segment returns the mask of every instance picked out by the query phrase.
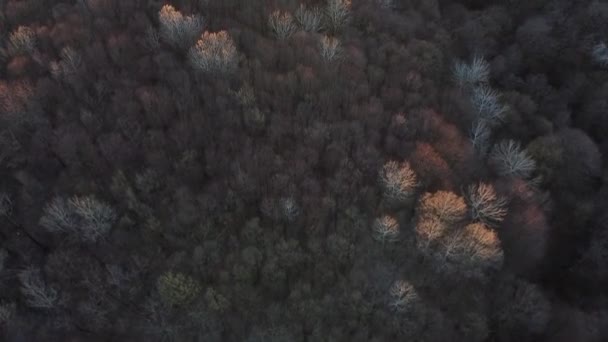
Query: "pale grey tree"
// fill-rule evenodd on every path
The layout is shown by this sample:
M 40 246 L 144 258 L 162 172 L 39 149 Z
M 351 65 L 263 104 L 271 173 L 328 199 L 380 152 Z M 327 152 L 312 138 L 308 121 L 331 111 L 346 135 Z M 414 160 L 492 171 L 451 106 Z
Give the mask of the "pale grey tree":
M 486 60 L 483 57 L 475 56 L 470 64 L 462 61 L 457 61 L 454 65 L 452 71 L 452 77 L 454 81 L 461 89 L 465 89 L 489 82 L 490 68 Z
M 20 284 L 20 289 L 25 298 L 27 305 L 34 308 L 47 309 L 53 309 L 59 304 L 59 294 L 55 289 L 47 285 L 43 278 L 40 270 L 31 267 L 19 272 L 18 277 Z
M 61 197 L 55 197 L 44 207 L 43 214 L 40 220 L 40 224 L 49 231 L 53 233 L 66 232 L 72 232 L 76 230 L 77 223 L 77 219 L 72 209 L 65 198 Z
M 69 204 L 72 208 L 79 220 L 78 224 L 78 228 L 81 238 L 86 241 L 95 242 L 102 239 L 108 234 L 116 220 L 116 214 L 113 208 L 107 204 L 91 196 L 74 196 L 69 200 Z
M 399 232 L 399 225 L 397 220 L 393 217 L 389 215 L 385 215 L 376 219 L 375 219 L 372 225 L 372 237 L 383 244 L 387 242 L 395 242 L 398 240 Z
M 285 40 L 291 37 L 297 30 L 297 26 L 295 21 L 293 17 L 290 13 L 278 10 L 274 10 L 269 16 L 268 21 L 268 25 L 272 31 L 275 37 L 279 40 Z
M 476 118 L 484 121 L 488 126 L 494 126 L 504 121 L 504 117 L 509 107 L 501 103 L 500 94 L 496 91 L 487 86 L 478 86 L 473 88 L 471 95 L 471 103 L 475 111 Z
M 279 205 L 283 219 L 289 222 L 294 222 L 300 214 L 300 209 L 295 199 L 295 198 L 291 197 L 284 197 L 279 200 Z
M 304 4 L 300 4 L 299 8 L 295 11 L 295 18 L 298 25 L 301 30 L 309 32 L 317 32 L 321 30 L 322 26 L 323 13 L 320 9 L 316 7 L 308 8 Z
M 69 46 L 67 46 L 61 49 L 60 56 L 61 58 L 58 62 L 56 61 L 50 63 L 50 71 L 53 76 L 57 79 L 65 79 L 77 74 L 83 65 L 83 61 L 81 53 Z
M 520 143 L 513 140 L 506 140 L 500 142 L 494 146 L 490 154 L 490 161 L 494 166 L 499 174 L 503 176 L 513 177 L 530 178 L 536 167 L 536 163 L 521 146 Z
M 507 213 L 507 200 L 503 197 L 499 196 L 494 188 L 491 184 L 483 183 L 478 183 L 469 186 L 466 191 L 466 197 L 468 205 L 470 209 L 471 217 L 474 221 L 479 221 L 488 226 L 495 226 L 501 223 L 504 219 Z
M 604 67 L 608 66 L 608 47 L 605 43 L 601 42 L 593 46 L 592 50 L 591 51 L 591 56 L 594 62 L 599 65 L 603 67 Z
M 72 237 L 76 238 L 85 242 L 96 242 L 104 238 L 108 234 L 116 220 L 116 213 L 112 207 L 92 196 L 75 196 L 67 200 L 62 197 L 55 197 L 44 208 L 40 223 L 44 228 L 53 233 L 65 233 Z
M 337 32 L 341 30 L 350 22 L 351 16 L 351 0 L 328 0 L 324 10 L 325 22 L 325 27 L 331 32 Z
M 392 285 L 389 290 L 389 307 L 393 310 L 400 313 L 410 310 L 420 302 L 420 298 L 414 286 L 410 282 L 403 280 L 396 280 Z
M 476 152 L 480 156 L 485 156 L 489 149 L 490 140 L 491 132 L 491 128 L 487 125 L 485 120 L 477 119 L 473 122 L 470 132 L 470 140 Z

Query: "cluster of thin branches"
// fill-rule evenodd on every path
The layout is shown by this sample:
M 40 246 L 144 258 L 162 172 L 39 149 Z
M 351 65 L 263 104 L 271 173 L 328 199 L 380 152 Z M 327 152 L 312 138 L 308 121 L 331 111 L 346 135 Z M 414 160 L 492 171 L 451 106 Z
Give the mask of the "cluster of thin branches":
M 417 210 L 420 217 L 428 218 L 432 217 L 449 225 L 456 223 L 463 220 L 467 212 L 467 206 L 463 198 L 450 191 L 438 191 L 434 193 L 425 193 L 421 198 Z
M 480 274 L 485 270 L 490 268 L 497 269 L 503 264 L 503 253 L 497 234 L 481 222 L 468 225 L 464 227 L 454 224 L 464 218 L 466 207 L 456 195 L 439 194 L 429 194 L 422 197 L 419 209 L 419 216 L 415 227 L 417 247 L 438 263 L 440 267 L 451 271 L 460 270 L 476 275 Z M 488 215 L 494 215 L 492 222 L 502 220 L 507 210 L 500 206 L 503 205 L 495 195 L 494 202 L 480 210 L 487 210 Z M 481 192 L 486 198 L 485 187 Z M 477 196 L 478 186 L 474 192 Z
M 317 7 L 309 8 L 302 3 L 295 13 L 295 18 L 297 23 L 302 30 L 308 32 L 319 32 L 322 28 L 322 21 L 323 15 L 321 10 Z
M 462 89 L 471 88 L 480 85 L 484 85 L 489 82 L 490 68 L 488 63 L 481 56 L 475 56 L 470 64 L 462 61 L 457 61 L 454 65 L 452 72 L 452 77 L 455 83 Z
M 508 107 L 500 102 L 500 94 L 487 86 L 479 86 L 472 89 L 471 102 L 475 110 L 476 120 L 485 122 L 487 125 L 492 126 L 496 125 L 502 122 L 507 111 Z
M 467 211 L 467 208 L 463 198 L 449 191 L 440 191 L 433 193 L 426 193 L 421 196 L 416 209 L 417 217 L 415 229 L 416 237 L 416 243 L 418 248 L 428 254 L 432 254 L 437 245 L 440 240 L 453 229 L 454 225 L 464 219 Z
M 327 63 L 331 63 L 340 60 L 342 56 L 343 51 L 342 50 L 341 44 L 338 38 L 334 37 L 327 36 L 323 36 L 320 40 L 320 55 L 323 60 Z
M 398 240 L 399 232 L 399 225 L 396 219 L 389 215 L 385 215 L 376 219 L 372 226 L 373 233 L 372 235 L 374 239 L 382 243 L 391 242 L 395 242 Z
M 608 65 L 608 47 L 604 42 L 596 44 L 596 45 L 592 47 L 591 54 L 594 62 L 603 67 L 607 67 Z
M 325 63 L 330 64 L 341 60 L 343 56 L 343 50 L 340 40 L 333 35 L 341 30 L 350 20 L 350 16 L 351 0 L 329 0 L 323 9 L 316 7 L 308 8 L 302 3 L 293 16 L 288 12 L 276 10 L 269 15 L 268 21 L 268 25 L 275 37 L 279 40 L 285 40 L 290 38 L 298 29 L 308 32 L 317 32 L 324 30 L 328 32 L 319 39 L 319 53 L 321 58 Z
M 279 199 L 279 204 L 281 212 L 282 217 L 288 222 L 294 222 L 300 214 L 300 209 L 296 201 L 293 197 L 287 197 Z
M 416 237 L 416 244 L 419 249 L 426 252 L 429 252 L 431 248 L 431 245 L 437 241 L 448 232 L 448 225 L 436 218 L 432 217 L 420 217 L 416 223 L 415 229 Z
M 268 24 L 270 28 L 273 32 L 276 38 L 280 40 L 284 40 L 290 38 L 297 30 L 297 26 L 295 21 L 291 14 L 287 12 L 277 11 L 272 12 L 268 20 Z
M 458 229 L 447 235 L 441 239 L 441 247 L 435 252 L 441 261 L 442 267 L 449 267 L 453 265 L 461 269 L 467 270 L 472 270 L 499 269 L 503 262 L 503 252 L 496 232 L 479 223 L 476 223 L 468 225 L 462 229 Z
M 294 16 L 287 12 L 276 10 L 269 15 L 268 24 L 276 37 L 280 40 L 288 39 L 299 29 L 308 32 L 318 32 L 322 30 L 327 30 L 330 34 L 334 34 L 340 31 L 350 22 L 351 16 L 351 0 L 328 0 L 326 4 L 322 9 L 315 7 L 310 8 L 302 3 L 296 11 Z M 393 2 L 386 0 L 380 3 L 381 7 L 385 1 L 388 5 Z
M 238 53 L 234 42 L 230 36 L 226 31 L 222 31 L 214 33 L 205 32 L 198 41 L 195 46 L 190 49 L 189 58 L 191 63 L 194 68 L 204 72 L 225 74 L 235 71 L 238 63 Z
M 28 305 L 34 308 L 47 309 L 52 309 L 59 303 L 59 295 L 57 291 L 46 284 L 39 269 L 31 268 L 27 268 L 19 273 L 18 277 L 20 284 L 20 289 L 25 298 Z
M 471 129 L 469 133 L 471 143 L 477 153 L 482 156 L 486 155 L 489 149 L 490 138 L 491 134 L 491 130 L 489 126 L 485 121 L 481 120 L 475 120 L 472 125 Z
M 526 179 L 530 178 L 536 167 L 536 163 L 521 146 L 520 143 L 513 140 L 507 140 L 500 142 L 494 146 L 490 154 L 490 160 L 497 170 L 500 175 L 511 177 L 518 177 Z
M 160 37 L 167 43 L 179 49 L 188 49 L 200 34 L 204 25 L 204 20 L 202 16 L 198 15 L 193 15 L 185 16 L 174 8 L 173 6 L 167 4 L 163 6 L 159 12 L 160 32 Z
M 470 210 L 472 219 L 483 223 L 488 226 L 494 226 L 503 221 L 507 213 L 507 200 L 497 194 L 494 188 L 491 184 L 481 183 L 477 183 L 469 186 L 466 192 L 466 197 Z
M 417 188 L 418 184 L 417 178 L 415 173 L 408 162 L 388 161 L 382 168 L 380 174 L 380 181 L 384 191 L 383 194 L 388 201 L 396 203 L 402 203 L 412 198 Z
M 469 133 L 472 144 L 479 155 L 485 156 L 489 149 L 491 132 L 495 127 L 503 122 L 509 107 L 502 103 L 500 94 L 489 86 L 490 67 L 486 60 L 479 56 L 477 56 L 469 63 L 461 61 L 456 62 L 452 70 L 452 77 L 457 86 L 467 94 L 468 94 L 470 103 L 474 111 L 474 119 Z
M 390 298 L 389 303 L 389 307 L 393 310 L 397 312 L 401 313 L 410 309 L 420 301 L 420 298 L 414 286 L 410 282 L 402 280 L 398 280 L 393 283 L 389 290 L 389 294 Z
M 36 46 L 36 34 L 34 30 L 26 26 L 19 26 L 17 29 L 10 33 L 8 43 L 8 51 L 9 55 L 13 56 L 27 53 L 31 53 L 35 50 Z
M 82 66 L 83 62 L 81 54 L 72 47 L 67 46 L 61 49 L 60 56 L 61 58 L 59 62 L 52 62 L 50 65 L 50 69 L 51 73 L 54 77 L 58 79 L 70 77 L 77 74 Z
M 45 206 L 43 215 L 39 223 L 50 232 L 59 233 L 68 233 L 86 242 L 95 242 L 101 240 L 109 233 L 116 218 L 116 214 L 113 208 L 91 196 L 75 196 L 67 200 L 61 197 L 55 197 L 50 203 Z
M 328 1 L 324 10 L 324 14 L 326 23 L 326 29 L 332 32 L 337 32 L 341 30 L 350 22 L 351 16 L 351 0 L 328 0 Z

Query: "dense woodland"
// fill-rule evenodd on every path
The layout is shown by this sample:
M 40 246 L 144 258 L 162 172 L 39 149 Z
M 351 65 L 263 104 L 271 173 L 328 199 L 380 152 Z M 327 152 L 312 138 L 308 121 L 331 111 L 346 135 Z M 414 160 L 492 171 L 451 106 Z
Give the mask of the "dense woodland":
M 608 176 L 602 162 L 608 150 L 608 1 L 597 0 L 171 0 L 0 0 L 0 341 L 54 341 L 514 341 L 599 342 L 608 340 Z

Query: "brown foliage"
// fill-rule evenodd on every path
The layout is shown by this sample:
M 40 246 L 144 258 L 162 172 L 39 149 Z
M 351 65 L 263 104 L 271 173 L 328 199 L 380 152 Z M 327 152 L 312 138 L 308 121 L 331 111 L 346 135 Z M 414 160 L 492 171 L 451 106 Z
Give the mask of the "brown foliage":
M 425 185 L 429 189 L 444 189 L 448 190 L 454 187 L 452 170 L 446 161 L 436 151 L 433 146 L 427 143 L 416 143 L 415 149 L 409 158 L 411 166 L 415 171 L 419 178 L 421 183 Z

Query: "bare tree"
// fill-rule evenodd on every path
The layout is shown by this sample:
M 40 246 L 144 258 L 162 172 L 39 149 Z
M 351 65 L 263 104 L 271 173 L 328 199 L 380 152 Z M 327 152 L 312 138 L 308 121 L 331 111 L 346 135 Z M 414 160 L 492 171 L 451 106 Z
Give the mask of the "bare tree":
M 485 183 L 480 183 L 471 185 L 467 188 L 466 195 L 467 202 L 470 208 L 471 216 L 473 220 L 479 221 L 488 226 L 494 226 L 503 221 L 507 213 L 507 201 L 505 198 L 498 196 L 493 186 Z
M 172 6 L 167 4 L 163 6 L 159 12 L 160 31 L 160 35 L 163 40 L 176 48 L 184 50 L 190 47 L 202 30 L 204 25 L 204 21 L 203 17 L 196 15 L 184 16 Z
M 502 266 L 503 260 L 503 252 L 496 232 L 485 227 L 483 224 L 477 223 L 468 225 L 462 229 L 458 229 L 446 235 L 441 239 L 441 243 L 435 255 L 439 256 L 442 262 L 441 266 L 448 267 L 455 266 L 456 269 L 468 271 L 477 274 L 481 271 L 488 269 L 498 269 Z
M 503 176 L 529 178 L 535 170 L 536 164 L 534 160 L 522 149 L 519 143 L 512 140 L 506 140 L 495 145 L 490 155 L 490 161 L 496 168 L 499 174 Z
M 315 7 L 309 9 L 302 3 L 295 13 L 295 18 L 300 28 L 301 29 L 308 32 L 317 32 L 321 30 L 322 26 L 322 13 L 320 9 Z
M 419 217 L 416 223 L 415 229 L 416 235 L 416 239 L 417 247 L 421 250 L 426 252 L 430 252 L 433 244 L 440 238 L 447 233 L 448 229 L 447 225 L 434 217 Z
M 322 36 L 320 40 L 320 55 L 323 60 L 327 63 L 331 63 L 337 61 L 339 61 L 342 57 L 342 49 L 340 41 L 336 37 Z
M 50 232 L 70 234 L 86 242 L 95 242 L 105 237 L 109 232 L 116 219 L 116 215 L 113 208 L 91 196 L 86 196 L 82 197 L 76 196 L 68 200 L 61 197 L 55 197 L 44 209 L 43 215 L 40 220 L 40 224 Z
M 392 285 L 389 290 L 389 307 L 393 310 L 400 313 L 409 310 L 421 300 L 416 290 L 412 284 L 406 281 L 402 280 L 396 280 Z
M 415 173 L 408 162 L 404 162 L 388 161 L 382 168 L 380 172 L 380 181 L 384 191 L 383 194 L 386 199 L 391 202 L 400 204 L 405 202 L 413 197 L 418 186 L 417 178 Z
M 452 70 L 452 77 L 455 83 L 462 89 L 464 89 L 487 83 L 489 81 L 490 67 L 483 57 L 475 57 L 471 63 L 468 63 L 460 61 L 456 62 Z
M 425 193 L 421 198 L 417 210 L 420 217 L 433 217 L 447 224 L 452 224 L 461 221 L 465 217 L 467 210 L 466 204 L 463 198 L 449 191 L 438 191 L 434 193 Z
M 385 215 L 376 219 L 372 226 L 373 234 L 373 238 L 383 244 L 387 242 L 393 242 L 397 241 L 399 233 L 399 225 L 396 219 L 389 215 Z
M 475 109 L 475 113 L 478 119 L 484 120 L 487 125 L 492 126 L 496 125 L 503 121 L 508 107 L 500 102 L 500 94 L 487 86 L 478 86 L 473 89 L 471 96 L 471 103 Z
M 91 196 L 82 197 L 76 196 L 69 200 L 70 205 L 79 219 L 78 228 L 81 234 L 81 238 L 87 241 L 95 242 L 105 237 L 109 232 L 116 219 L 116 214 L 113 208 Z
M 225 31 L 221 31 L 215 33 L 205 32 L 195 46 L 191 48 L 189 55 L 190 62 L 194 68 L 203 72 L 225 74 L 235 71 L 238 63 L 238 56 L 236 47 L 230 35 Z
M 328 0 L 324 12 L 326 23 L 325 27 L 332 32 L 337 32 L 341 30 L 349 23 L 351 15 L 351 0 Z
M 8 46 L 8 53 L 12 56 L 23 54 L 28 54 L 34 52 L 36 45 L 36 35 L 35 31 L 30 28 L 26 26 L 19 26 L 17 29 L 10 33 L 9 37 Z
M 59 303 L 59 296 L 56 290 L 48 286 L 43 279 L 39 269 L 32 268 L 28 268 L 18 273 L 18 278 L 21 284 L 20 289 L 25 298 L 28 305 L 35 308 L 48 309 L 54 308 Z
M 270 28 L 273 32 L 276 38 L 280 40 L 285 40 L 289 38 L 296 32 L 297 28 L 296 24 L 291 14 L 287 12 L 283 12 L 279 10 L 275 10 L 275 11 L 271 13 L 268 20 L 268 24 Z
M 287 197 L 279 199 L 279 204 L 281 212 L 282 217 L 288 222 L 294 222 L 300 214 L 300 209 L 296 201 L 293 197 Z
M 49 231 L 54 233 L 63 232 L 72 232 L 76 230 L 77 220 L 72 210 L 65 199 L 61 197 L 55 197 L 45 206 L 43 215 L 40 220 L 40 224 Z
M 62 49 L 60 53 L 61 60 L 58 62 L 50 62 L 50 71 L 53 76 L 57 79 L 68 78 L 77 74 L 83 65 L 82 57 L 80 53 L 71 47 L 67 46 Z
M 591 55 L 595 63 L 603 67 L 604 67 L 608 66 L 608 47 L 605 43 L 601 42 L 593 46 L 592 50 L 591 51 Z
M 489 148 L 490 138 L 491 131 L 485 120 L 478 119 L 473 122 L 470 133 L 470 139 L 473 146 L 478 155 L 483 156 L 487 154 Z

